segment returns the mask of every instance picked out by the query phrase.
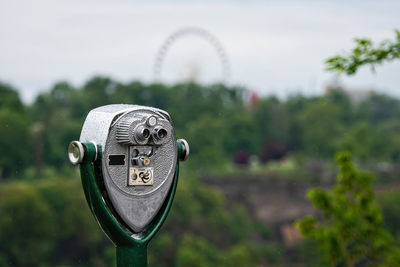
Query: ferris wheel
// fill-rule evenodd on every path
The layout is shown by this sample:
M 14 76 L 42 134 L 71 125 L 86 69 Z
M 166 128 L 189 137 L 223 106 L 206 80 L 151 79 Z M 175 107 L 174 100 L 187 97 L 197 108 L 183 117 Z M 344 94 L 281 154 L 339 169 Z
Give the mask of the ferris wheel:
M 184 37 L 190 36 L 194 36 L 199 37 L 207 42 L 215 50 L 220 62 L 222 73 L 220 81 L 225 83 L 228 82 L 230 74 L 230 66 L 227 54 L 224 48 L 218 39 L 213 35 L 209 32 L 204 29 L 197 27 L 186 27 L 172 33 L 163 43 L 159 49 L 156 55 L 153 68 L 153 81 L 161 81 L 161 76 L 162 70 L 167 53 L 170 51 L 171 47 Z

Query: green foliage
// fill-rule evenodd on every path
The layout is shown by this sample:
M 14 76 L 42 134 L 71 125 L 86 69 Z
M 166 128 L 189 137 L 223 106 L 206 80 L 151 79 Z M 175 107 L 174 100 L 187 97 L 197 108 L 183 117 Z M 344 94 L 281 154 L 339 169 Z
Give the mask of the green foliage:
M 217 266 L 221 261 L 221 256 L 217 248 L 209 244 L 209 242 L 203 238 L 195 238 L 191 236 L 185 236 L 181 242 L 178 253 L 177 258 L 177 266 Z
M 110 266 L 114 261 L 114 250 L 98 226 L 91 214 L 84 199 L 79 179 L 66 180 L 62 179 L 51 179 L 38 182 L 12 182 L 0 187 L 0 234 L 0 263 L 5 262 L 12 266 Z
M 341 110 L 339 106 L 322 99 L 320 101 L 316 101 L 306 107 L 299 117 L 299 123 L 303 126 L 302 139 L 302 143 L 308 154 L 315 155 L 324 155 L 333 154 L 337 145 L 335 142 L 337 136 L 341 136 L 344 129 L 343 124 L 340 119 L 341 114 Z M 326 140 L 330 140 L 330 142 L 326 142 Z
M 225 199 L 221 192 L 215 188 L 208 186 L 201 185 L 197 180 L 186 177 L 180 181 L 179 189 L 176 194 L 174 205 L 167 220 L 167 225 L 173 225 L 178 228 L 183 228 L 189 225 L 193 226 L 192 230 L 194 234 L 203 236 L 209 240 L 222 246 L 246 240 L 250 237 L 253 232 L 253 225 L 246 212 L 241 206 L 235 206 L 230 210 L 226 209 Z
M 223 121 L 218 118 L 213 117 L 209 115 L 206 115 L 193 122 L 189 122 L 187 128 L 187 133 L 185 137 L 191 145 L 190 147 L 191 151 L 191 155 L 198 166 L 203 166 L 206 168 L 217 168 L 229 160 L 224 156 L 224 149 L 223 144 L 228 131 L 225 129 Z
M 286 144 L 289 140 L 289 120 L 288 111 L 285 103 L 280 102 L 276 97 L 266 97 L 268 98 L 261 99 L 256 108 L 252 111 L 255 122 L 256 128 L 260 135 L 259 137 L 253 135 L 253 139 L 257 141 L 259 145 L 268 142 L 275 142 L 281 144 Z
M 225 251 L 221 250 L 214 246 L 201 237 L 195 237 L 187 235 L 183 237 L 177 257 L 177 266 L 241 266 L 256 265 L 258 262 L 258 258 L 255 249 L 249 244 L 239 244 Z
M 384 225 L 386 229 L 396 237 L 399 238 L 400 236 L 400 193 L 398 189 L 389 191 L 377 196 L 377 200 L 380 207 L 384 216 Z
M 343 72 L 349 75 L 355 74 L 360 67 L 364 65 L 370 65 L 373 71 L 377 64 L 381 64 L 386 61 L 392 61 L 400 58 L 400 31 L 395 31 L 395 40 L 391 41 L 387 40 L 382 42 L 378 45 L 374 45 L 372 41 L 364 38 L 360 39 L 355 39 L 356 47 L 353 48 L 350 54 L 346 55 L 338 55 L 333 57 L 326 60 L 327 70 L 341 72 Z
M 31 140 L 30 123 L 29 118 L 26 112 L 26 108 L 21 101 L 17 92 L 14 88 L 9 85 L 0 82 L 0 149 L 2 156 L 0 156 L 0 178 L 9 178 L 18 172 L 22 172 L 29 163 L 32 158 L 31 155 L 32 150 L 31 145 Z
M 0 157 L 0 175 L 4 178 L 8 178 L 13 175 L 18 171 L 22 172 L 32 158 L 31 155 L 32 150 L 31 147 L 31 139 L 28 119 L 24 113 L 17 112 L 7 109 L 0 108 L 0 150 L 2 154 Z
M 4 109 L 11 110 L 17 112 L 21 112 L 24 110 L 24 106 L 22 102 L 19 97 L 19 95 L 15 89 L 11 86 L 7 84 L 0 82 L 0 97 L 1 95 L 0 102 L 0 109 Z
M 28 186 L 24 184 L 20 184 L 13 187 L 10 186 L 2 190 L 2 200 L 0 204 L 0 213 L 9 215 L 0 217 L 0 250 L 8 257 L 7 261 L 11 262 L 15 265 L 20 266 L 38 266 L 43 259 L 50 257 L 51 253 L 51 236 L 53 225 L 45 219 L 52 216 L 50 208 L 47 205 L 41 198 L 39 193 Z M 34 228 L 31 224 L 35 224 Z
M 306 217 L 295 223 L 303 235 L 319 242 L 324 253 L 326 261 L 335 266 L 339 264 L 349 266 L 355 266 L 359 264 L 393 266 L 400 264 L 400 249 L 394 246 L 393 239 L 389 232 L 383 229 L 383 220 L 381 212 L 376 203 L 374 193 L 371 184 L 372 177 L 370 174 L 358 171 L 352 163 L 351 155 L 348 153 L 341 153 L 337 155 L 337 159 L 340 169 L 336 184 L 330 192 L 320 189 L 310 189 L 306 196 L 313 202 L 314 207 L 322 212 L 323 218 L 319 219 L 312 217 Z
M 382 123 L 386 120 L 391 119 L 397 119 L 400 115 L 400 109 L 399 100 L 385 95 L 374 94 L 365 100 L 366 101 L 361 102 L 359 108 L 357 112 L 357 116 L 374 124 Z
M 307 239 L 300 242 L 300 243 L 285 249 L 287 249 L 291 258 L 287 259 L 289 263 L 292 262 L 299 262 L 304 263 L 304 266 L 316 267 L 325 266 L 327 265 L 322 256 L 323 255 L 322 250 L 318 243 L 315 240 Z M 285 264 L 288 265 L 290 264 Z

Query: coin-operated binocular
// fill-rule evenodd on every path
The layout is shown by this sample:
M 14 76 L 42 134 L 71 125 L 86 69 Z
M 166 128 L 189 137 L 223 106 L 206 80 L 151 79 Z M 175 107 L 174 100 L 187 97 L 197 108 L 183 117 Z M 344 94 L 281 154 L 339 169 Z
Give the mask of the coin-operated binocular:
M 183 139 L 176 140 L 169 114 L 162 110 L 149 107 L 133 105 L 107 105 L 92 110 L 88 115 L 81 131 L 80 140 L 71 142 L 68 151 L 70 161 L 74 164 L 80 164 L 81 179 L 86 199 L 91 210 L 104 232 L 113 242 L 117 248 L 117 266 L 147 266 L 147 244 L 159 229 L 166 218 L 171 206 L 177 185 L 180 160 L 186 160 L 189 154 L 189 144 Z

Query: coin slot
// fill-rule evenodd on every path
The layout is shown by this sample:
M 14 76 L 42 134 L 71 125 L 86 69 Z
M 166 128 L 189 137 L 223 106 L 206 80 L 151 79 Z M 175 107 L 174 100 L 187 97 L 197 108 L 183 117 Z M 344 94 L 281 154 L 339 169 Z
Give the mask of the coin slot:
M 132 157 L 137 157 L 139 155 L 139 151 L 137 149 L 133 149 L 132 153 Z
M 109 155 L 109 163 L 110 167 L 112 165 L 125 165 L 125 155 Z

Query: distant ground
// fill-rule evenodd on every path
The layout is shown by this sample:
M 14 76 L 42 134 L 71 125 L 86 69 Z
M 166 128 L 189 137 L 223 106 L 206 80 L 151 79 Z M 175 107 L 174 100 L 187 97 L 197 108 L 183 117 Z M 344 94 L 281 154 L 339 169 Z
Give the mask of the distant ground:
M 245 207 L 252 219 L 269 225 L 273 231 L 274 237 L 283 240 L 286 244 L 291 243 L 295 234 L 295 239 L 300 236 L 295 233 L 296 231 L 292 225 L 295 221 L 307 215 L 317 215 L 316 209 L 313 208 L 311 202 L 306 197 L 307 190 L 312 187 L 318 187 L 326 189 L 330 188 L 332 184 L 312 182 L 286 180 L 266 175 L 233 175 L 231 176 L 207 176 L 200 179 L 204 184 L 214 186 L 221 190 L 227 199 L 226 203 L 231 207 L 236 204 L 240 204 Z M 395 191 L 400 192 L 400 183 L 392 183 L 388 184 L 379 184 L 374 186 L 376 194 L 380 194 Z

